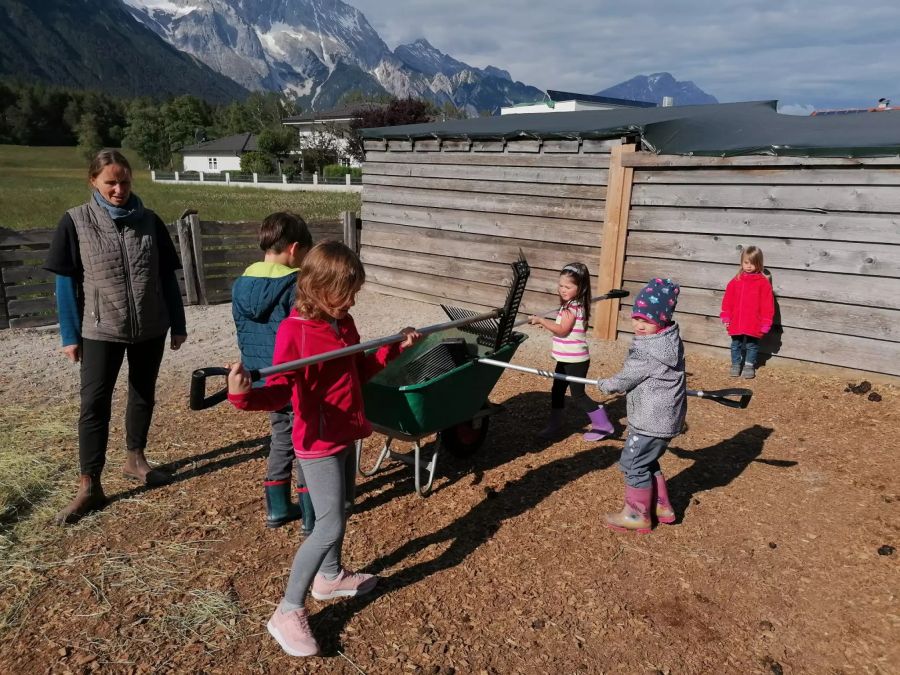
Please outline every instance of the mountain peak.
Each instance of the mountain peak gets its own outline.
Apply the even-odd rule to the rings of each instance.
[[[639,75],[611,87],[598,91],[596,95],[635,100],[651,101],[661,104],[664,97],[669,96],[673,98],[676,105],[713,104],[719,102],[715,97],[705,92],[690,81],[679,81],[671,74],[667,72],[659,72],[648,75]]]

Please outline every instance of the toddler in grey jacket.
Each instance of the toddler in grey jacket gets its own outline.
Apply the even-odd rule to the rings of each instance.
[[[618,531],[636,531],[643,534],[651,532],[652,524],[650,508],[655,504],[654,515],[659,523],[674,523],[676,518],[667,494],[666,484],[658,461],[665,451],[671,438],[681,433],[686,413],[686,388],[683,344],[680,337],[678,324],[671,320],[680,290],[677,284],[668,279],[654,278],[636,297],[632,315],[634,338],[622,370],[612,377],[598,381],[598,386],[606,393],[622,392],[627,394],[628,431],[619,464],[626,483],[623,511],[605,515],[606,526]]]

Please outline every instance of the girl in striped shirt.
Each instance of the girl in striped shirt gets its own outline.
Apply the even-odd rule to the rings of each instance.
[[[553,334],[551,354],[557,363],[555,373],[585,378],[591,362],[586,337],[586,333],[589,321],[591,290],[589,271],[584,264],[576,262],[566,265],[561,271],[558,286],[560,306],[555,320],[534,315],[529,318],[529,324],[541,326]],[[561,380],[554,380],[551,392],[551,413],[548,425],[538,434],[542,439],[554,438],[561,430],[566,389],[570,387],[573,402],[586,413],[597,409],[597,403],[588,397],[583,384],[571,384]]]

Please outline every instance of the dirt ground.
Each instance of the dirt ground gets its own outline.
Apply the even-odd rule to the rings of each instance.
[[[188,374],[196,367],[221,364],[235,353],[229,308],[189,308],[190,340],[180,353],[166,353],[149,454],[175,472],[173,485],[150,491],[121,480],[123,400],[118,400],[105,486],[114,501],[105,511],[51,535],[3,574],[21,581],[0,591],[0,609],[17,617],[0,640],[0,673],[152,672],[519,673],[900,673],[899,553],[900,496],[896,467],[900,421],[900,390],[877,384],[881,402],[845,390],[847,379],[784,368],[760,368],[751,405],[743,411],[691,399],[686,433],[674,440],[662,461],[679,521],[645,536],[616,534],[601,527],[603,512],[619,508],[623,483],[616,467],[622,435],[593,444],[582,440],[583,415],[569,411],[569,434],[553,444],[536,440],[549,408],[548,381],[522,374],[505,373],[489,398],[506,409],[492,419],[487,445],[467,462],[442,454],[434,493],[424,500],[413,493],[411,469],[396,462],[372,478],[361,478],[345,544],[345,565],[380,575],[376,591],[358,599],[321,603],[310,599],[311,622],[326,655],[307,660],[288,658],[265,631],[265,622],[281,595],[299,538],[298,525],[266,530],[262,495],[267,439],[267,418],[222,406],[200,413],[187,409]],[[77,390],[77,369],[57,356],[55,331],[0,331],[0,395],[30,406],[70,399]],[[354,313],[364,339],[442,320],[437,308],[364,292]],[[689,387],[712,389],[734,385],[722,360],[689,355]],[[625,345],[592,344],[592,376],[607,376],[620,366]],[[514,362],[545,367],[549,364],[549,336],[533,331]],[[373,436],[365,443],[364,462],[370,463],[382,439]],[[624,401],[615,399],[610,410],[624,424]],[[61,450],[75,455],[74,440]]]

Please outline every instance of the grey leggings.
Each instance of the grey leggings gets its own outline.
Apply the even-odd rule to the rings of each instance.
[[[287,602],[296,605],[301,605],[317,571],[334,578],[341,570],[341,553],[346,521],[346,503],[352,503],[355,496],[355,479],[356,465],[355,448],[351,445],[335,455],[313,460],[299,459],[315,512],[315,525],[311,534],[303,541],[294,558],[284,598]]]

